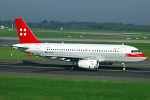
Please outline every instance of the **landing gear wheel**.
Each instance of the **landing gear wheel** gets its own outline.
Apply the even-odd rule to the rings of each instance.
[[[73,66],[72,65],[71,70],[77,70],[78,68],[78,66]]]
[[[122,63],[123,69],[124,72],[126,69],[125,63]]]
[[[78,61],[74,60],[72,63],[73,67],[72,65],[71,70],[78,70],[79,66],[78,68]]]

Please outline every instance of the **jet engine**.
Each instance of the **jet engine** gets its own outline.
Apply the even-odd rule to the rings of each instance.
[[[99,61],[95,60],[79,60],[78,63],[78,67],[85,68],[94,69],[99,67]]]

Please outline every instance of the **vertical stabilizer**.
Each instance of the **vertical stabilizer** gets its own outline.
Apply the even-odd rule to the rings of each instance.
[[[37,39],[29,28],[24,21],[20,18],[15,18],[17,29],[20,42],[20,44],[29,43],[43,43],[41,42]]]

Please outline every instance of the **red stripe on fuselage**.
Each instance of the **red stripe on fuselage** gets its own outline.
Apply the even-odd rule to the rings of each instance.
[[[125,56],[128,57],[146,57],[146,55],[142,53],[126,53]]]

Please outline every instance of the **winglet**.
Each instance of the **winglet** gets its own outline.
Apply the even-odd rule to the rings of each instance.
[[[29,28],[24,21],[20,18],[15,18],[17,29],[19,38],[20,44],[29,43],[43,43],[41,42],[37,39]]]

